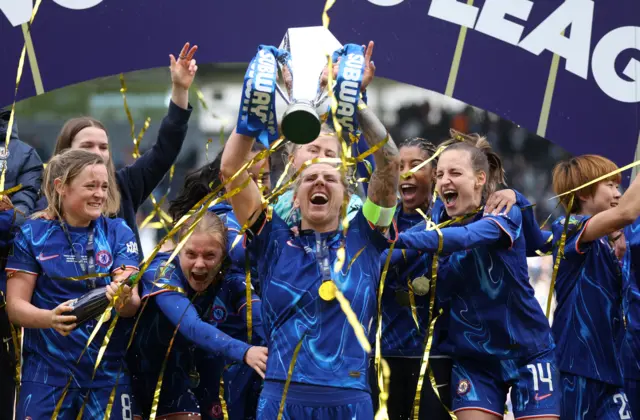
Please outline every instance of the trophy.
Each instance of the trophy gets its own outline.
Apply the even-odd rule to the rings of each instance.
[[[357,132],[357,119],[355,114],[358,103],[365,70],[364,50],[361,45],[349,44],[342,46],[329,30],[321,27],[289,28],[279,48],[267,45],[260,45],[257,54],[251,62],[245,75],[240,109],[236,131],[240,134],[255,137],[267,147],[278,138],[278,125],[276,121],[276,91],[288,106],[281,120],[281,131],[286,139],[298,144],[306,144],[315,140],[321,132],[321,115],[328,110],[328,88],[332,89],[336,102],[336,117],[340,126],[350,133]],[[333,87],[322,86],[322,75],[328,63],[327,54],[332,54],[332,62],[340,62]],[[284,81],[285,89],[278,85],[277,80],[278,69]]]
[[[287,104],[287,108],[281,119],[281,126],[282,134],[289,140],[298,144],[305,144],[313,141],[318,137],[321,127],[320,115],[326,111],[328,94],[326,88],[320,86],[322,72],[327,65],[327,54],[332,54],[342,46],[329,30],[321,26],[314,27],[289,28],[279,48],[289,53],[287,59],[279,62],[280,70],[286,86],[286,93],[277,85],[277,90]]]

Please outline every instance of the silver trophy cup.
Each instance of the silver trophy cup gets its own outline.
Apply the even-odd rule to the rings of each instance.
[[[320,113],[326,111],[328,94],[325,86],[321,89],[321,79],[322,73],[327,64],[327,54],[331,55],[342,46],[329,30],[321,26],[313,27],[289,28],[279,48],[289,52],[289,60],[279,63],[281,72],[286,86],[286,94],[278,85],[278,91],[287,104],[287,108],[281,119],[281,130],[286,139],[298,144],[306,144],[315,140],[319,135],[321,128]]]

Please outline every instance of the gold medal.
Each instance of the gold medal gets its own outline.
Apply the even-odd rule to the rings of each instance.
[[[425,296],[429,292],[430,288],[430,280],[423,276],[421,276],[416,278],[412,281],[413,291],[415,295],[420,296]]]
[[[323,300],[328,301],[333,301],[336,297],[337,288],[334,282],[329,280],[330,281],[324,281],[319,288],[319,295]]]

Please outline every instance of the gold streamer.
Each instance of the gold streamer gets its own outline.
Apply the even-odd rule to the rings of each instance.
[[[382,391],[384,385],[383,374],[381,367],[381,347],[382,325],[382,297],[384,289],[384,285],[395,244],[396,243],[392,243],[389,249],[383,268],[382,275],[381,273],[377,299],[377,326],[375,340],[375,356],[374,361],[377,374],[379,389]],[[379,410],[386,410],[386,401],[381,400],[382,392],[379,393]]]
[[[382,385],[380,388],[380,394],[379,398],[380,402],[380,407],[378,411],[375,415],[374,420],[389,420],[389,416],[388,412],[387,403],[389,396],[390,373],[390,369],[388,364],[384,358],[381,359],[382,374],[383,380]]]
[[[277,420],[282,420],[284,408],[288,391],[290,385],[291,379],[295,365],[301,346],[306,335],[303,334],[294,351],[289,367],[286,381],[284,387],[281,401],[278,413]]]
[[[124,108],[130,127],[130,135],[135,145],[136,144],[135,129],[135,124],[131,112],[130,108],[129,108],[126,96],[127,88],[123,72],[119,75],[121,87],[120,91],[122,95]]]
[[[371,353],[371,346],[368,339],[363,327],[359,321],[357,316],[351,307],[349,301],[342,293],[337,287],[335,291],[335,296],[339,303],[341,308],[345,314],[347,320],[353,329],[357,339],[362,347],[367,353]]]
[[[546,314],[547,318],[549,318],[551,314],[551,305],[553,297],[555,285],[559,268],[560,263],[564,256],[566,238],[571,217],[571,210],[576,195],[571,195],[567,208],[566,217],[564,224],[563,231],[560,238],[558,246],[558,251],[554,263],[551,280],[547,303]]]
[[[13,126],[15,115],[15,110],[17,94],[21,80],[24,68],[24,64],[27,47],[27,41],[25,40],[20,56],[17,71],[14,95],[14,99],[11,110],[5,138],[5,150],[8,151],[10,142],[11,135],[13,131]],[[29,21],[29,32],[41,4],[43,0],[37,0],[32,11],[31,17]],[[5,165],[0,175],[0,196],[4,189],[7,165]]]
[[[107,406],[105,410],[105,415],[103,419],[104,420],[109,420],[115,399],[116,390],[118,385],[122,369],[121,367],[116,378],[115,384],[110,393],[110,394]]]
[[[9,321],[11,336],[14,348],[15,366],[15,370],[14,374],[15,378],[15,398],[16,402],[19,401],[19,397],[21,385],[21,362],[22,358],[21,356],[22,332],[22,328],[17,328]]]
[[[417,329],[418,329],[419,331],[420,327],[417,315],[417,308],[414,290],[413,289],[412,279],[407,275],[407,280],[408,292],[410,304],[411,314]],[[402,253],[406,262],[406,253],[403,248]]]
[[[417,172],[418,171],[431,162],[435,159],[446,149],[447,145],[445,145],[438,147],[438,148],[434,154],[424,161],[410,170],[403,174],[401,174],[402,179],[406,179]]]
[[[249,256],[249,252],[245,252],[245,278],[246,304],[247,330],[248,344],[252,344],[252,295],[251,272],[251,268]]]
[[[138,136],[133,138],[134,146],[134,150],[132,154],[133,159],[137,159],[141,156],[140,153],[139,147],[143,137],[148,129],[150,125],[151,119],[150,117],[147,117],[143,125],[143,127],[139,133]]]
[[[223,420],[229,420],[228,411],[226,401],[224,397],[225,392],[224,385],[224,380],[222,376],[221,375],[219,390],[219,401],[220,399],[221,408],[223,416]],[[225,368],[225,371],[229,366],[228,364]]]
[[[566,192],[550,198],[549,201],[554,199],[563,197],[577,192],[582,189],[597,183],[608,179],[627,170],[635,167],[640,165],[640,160],[637,160],[621,168],[619,168],[607,174],[601,176],[578,187]]]
[[[365,250],[366,246],[365,246],[358,250],[351,259],[348,266],[347,267],[347,272],[349,272],[353,264],[362,253]]]
[[[421,400],[421,395],[424,379],[429,363],[429,357],[432,344],[434,330],[436,322],[443,310],[435,317],[435,306],[437,279],[437,274],[439,258],[443,248],[443,236],[439,226],[428,220],[427,223],[427,229],[436,231],[438,235],[438,248],[432,258],[432,264],[429,311],[429,329],[425,337],[425,349],[422,361],[414,400],[413,419],[418,420]],[[434,392],[440,401],[441,401],[432,370],[430,372],[430,379]]]
[[[186,307],[177,324],[174,330],[172,337],[170,341],[160,370],[159,376],[154,393],[153,401],[149,418],[149,420],[155,420],[159,403],[160,394],[163,381],[163,377],[171,350],[174,343],[175,338],[179,330],[181,323],[182,319],[186,313],[188,309],[195,299],[201,293],[195,293],[191,300],[190,305]]]

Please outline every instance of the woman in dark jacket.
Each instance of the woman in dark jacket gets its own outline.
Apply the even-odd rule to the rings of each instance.
[[[193,58],[198,46],[191,47],[186,43],[177,59],[170,54],[170,65],[172,85],[172,94],[168,112],[161,124],[156,144],[132,164],[116,172],[117,186],[121,196],[121,205],[117,217],[124,219],[135,235],[139,251],[142,250],[136,222],[136,213],[138,209],[161,181],[177,158],[186,137],[189,119],[192,109],[188,100],[188,91],[193,81],[198,68]],[[107,164],[113,166],[113,161],[106,129],[101,122],[90,117],[78,117],[66,122],[57,139],[54,156],[67,149],[84,149],[95,153],[103,157]],[[41,209],[46,207],[46,200],[41,199],[36,208]]]

